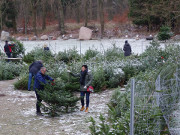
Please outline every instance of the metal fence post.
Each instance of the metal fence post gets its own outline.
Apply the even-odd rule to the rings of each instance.
[[[80,58],[81,56],[81,40],[80,42]]]
[[[134,98],[135,84],[135,79],[133,79],[135,78],[131,79],[131,102],[130,115],[130,135],[134,135]]]

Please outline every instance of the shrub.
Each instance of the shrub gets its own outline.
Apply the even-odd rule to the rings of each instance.
[[[105,76],[107,84],[107,86],[111,88],[116,88],[119,84],[120,86],[120,82],[122,82],[124,78],[124,73],[121,68],[114,67],[113,64],[109,64],[108,66],[105,66],[105,71],[104,69],[105,73]]]
[[[28,63],[32,63],[34,61],[39,60],[43,60],[41,61],[49,63],[52,62],[53,63],[55,61],[53,55],[50,51],[44,51],[44,49],[42,48],[35,48],[35,49],[31,51],[31,52],[24,56],[23,61]]]
[[[28,81],[29,75],[27,74],[23,74],[25,75],[22,75],[18,81],[14,83],[14,85],[15,89],[22,90],[28,90]],[[34,84],[32,79],[31,87],[33,87],[33,83]]]
[[[74,48],[75,49],[66,50],[63,52],[59,52],[57,56],[56,57],[57,60],[62,61],[66,63],[68,63],[74,60],[76,61],[80,59],[80,55],[79,55],[77,50]]]
[[[99,52],[98,51],[89,49],[89,50],[86,51],[84,57],[82,57],[86,60],[88,60],[96,56]]]
[[[15,39],[12,39],[12,40],[15,44],[16,45],[12,47],[12,54],[13,58],[15,58],[21,56],[22,57],[24,55],[25,51],[25,49],[22,43],[19,41]]]
[[[9,80],[13,79],[17,76],[19,76],[23,66],[22,65],[15,63],[17,64],[10,62],[6,62],[0,61],[0,80]]]
[[[170,39],[172,36],[173,35],[171,31],[171,28],[167,26],[162,26],[160,29],[159,33],[158,34],[158,40],[162,41]]]
[[[105,52],[105,57],[108,61],[112,60],[116,60],[118,58],[124,58],[124,54],[121,48],[119,48],[114,45],[113,44],[113,48],[109,49],[106,51]]]
[[[27,63],[33,63],[35,61],[34,56],[34,54],[32,53],[28,53],[23,57],[23,61]]]
[[[98,67],[97,70],[93,71],[93,79],[92,86],[94,87],[95,91],[96,92],[100,91],[104,89],[106,89],[106,85],[107,87],[105,79],[105,75],[104,71],[102,67]]]

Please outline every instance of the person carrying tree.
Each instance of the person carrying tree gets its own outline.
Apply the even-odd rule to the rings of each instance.
[[[36,74],[34,83],[34,87],[33,88],[35,92],[37,100],[36,105],[36,111],[37,115],[42,115],[40,109],[42,99],[41,98],[38,92],[44,90],[44,86],[49,83],[47,81],[47,80],[54,81],[54,79],[53,79],[47,75],[44,73],[46,73],[46,69],[45,67],[41,67],[40,71]]]
[[[125,44],[123,48],[124,52],[124,56],[130,56],[131,54],[131,50],[132,52],[131,47],[127,40],[126,39]]]
[[[30,89],[31,87],[31,83],[33,75],[35,79],[35,76],[37,73],[41,68],[42,66],[43,68],[43,64],[41,60],[37,61],[36,61],[32,63],[29,67],[29,74],[28,87],[28,91],[32,90]]]
[[[81,72],[77,74],[75,74],[68,70],[67,72],[69,72],[72,76],[76,77],[80,77],[80,90],[81,104],[82,106],[80,110],[81,112],[82,110],[83,112],[84,108],[86,113],[87,111],[88,113],[89,103],[90,92],[87,91],[87,88],[91,85],[93,77],[90,70],[89,71],[87,65],[82,65]],[[84,97],[86,94],[86,110],[84,106]]]
[[[16,44],[8,44],[8,43],[7,39],[5,42],[4,51],[6,54],[8,58],[11,58],[12,50],[11,48]],[[9,59],[8,60],[9,63]]]

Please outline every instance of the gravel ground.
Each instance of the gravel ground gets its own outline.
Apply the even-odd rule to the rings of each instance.
[[[110,98],[113,91],[111,90],[107,90],[100,93],[95,93],[91,94],[90,99],[90,107],[88,113],[77,111],[69,114],[65,114],[59,117],[51,118],[47,116],[37,116],[36,113],[35,106],[36,100],[34,91],[24,91],[14,90],[13,83],[17,80],[12,80],[8,81],[0,81],[0,111],[1,109],[0,118],[0,135],[86,135],[90,134],[89,128],[87,127],[91,124],[86,122],[89,117],[94,117],[97,121],[100,114],[101,113],[106,116],[108,107],[107,108],[107,104]],[[80,106],[80,102],[78,102],[78,106]]]

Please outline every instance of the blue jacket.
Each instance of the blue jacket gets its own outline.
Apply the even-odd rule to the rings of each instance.
[[[34,87],[34,90],[38,89],[39,90],[43,90],[44,89],[44,85],[48,83],[47,82],[46,80],[54,81],[53,80],[55,79],[53,79],[47,75],[43,75],[40,71],[36,74],[35,78],[34,85],[33,89]]]

